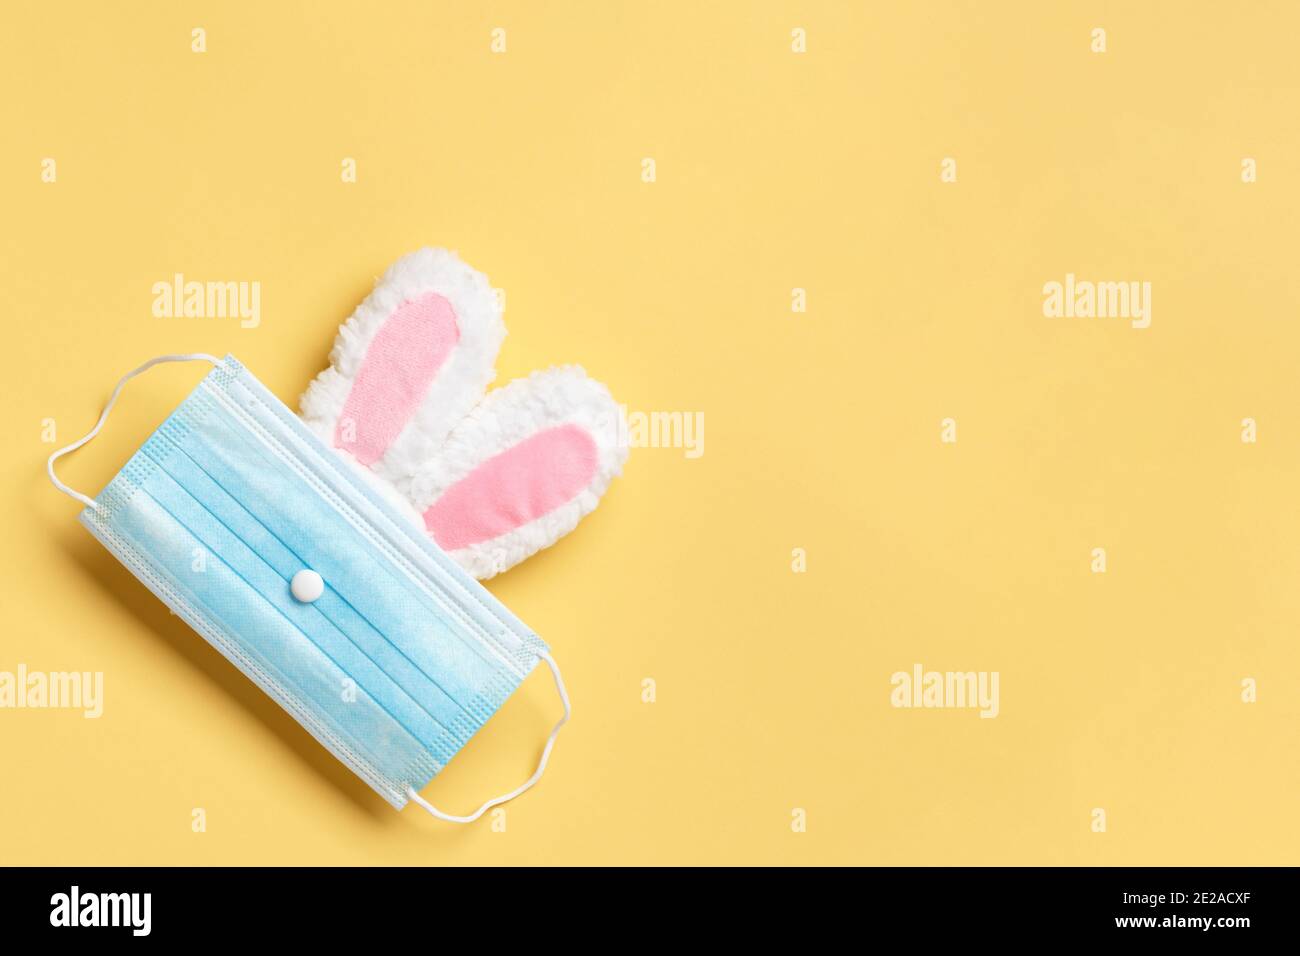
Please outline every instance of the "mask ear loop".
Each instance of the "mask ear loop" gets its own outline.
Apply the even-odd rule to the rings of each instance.
[[[472,823],[493,807],[508,802],[528,790],[539,781],[547,765],[556,737],[571,715],[570,701],[558,666],[549,653],[543,651],[538,654],[550,667],[564,710],[563,716],[553,728],[545,744],[538,766],[530,778],[514,790],[489,800],[468,816],[455,816],[439,810],[425,800],[412,788],[408,786],[407,795],[413,802],[435,817],[446,822],[465,824]]]
[[[205,360],[218,367],[222,364],[219,358],[203,353],[160,355],[149,360],[125,375],[117,384],[93,429],[80,439],[52,453],[47,461],[47,474],[56,489],[79,501],[93,510],[98,510],[98,505],[90,498],[70,488],[58,479],[54,470],[54,464],[59,458],[76,450],[95,438],[104,425],[113,407],[125,385],[129,380],[160,363]]]

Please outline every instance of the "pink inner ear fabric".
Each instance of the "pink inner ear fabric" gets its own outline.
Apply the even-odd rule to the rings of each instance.
[[[433,380],[458,341],[460,333],[455,312],[450,302],[438,293],[429,292],[403,302],[386,321],[372,341],[350,391],[335,429],[334,444],[349,452],[362,464],[369,465],[380,459],[416,411]]]
[[[598,449],[591,435],[578,425],[569,424],[545,429],[480,464],[443,494],[423,515],[426,527],[440,547],[450,551],[495,538],[542,516],[572,499],[590,483],[598,466]]]

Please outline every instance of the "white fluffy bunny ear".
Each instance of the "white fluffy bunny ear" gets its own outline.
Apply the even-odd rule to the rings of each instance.
[[[503,571],[564,536],[594,507],[628,456],[621,411],[606,388],[575,365],[536,372],[490,393],[451,434],[439,454],[417,469],[410,486],[410,496],[435,541],[474,576],[483,580]]]
[[[402,257],[390,267],[367,298],[340,329],[327,368],[311,384],[301,400],[302,417],[328,444],[345,452],[405,492],[416,467],[428,461],[454,427],[479,401],[495,374],[493,366],[505,332],[498,300],[485,276],[463,263],[452,251],[425,248]]]

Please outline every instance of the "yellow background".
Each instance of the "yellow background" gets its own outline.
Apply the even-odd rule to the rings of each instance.
[[[1297,862],[1300,480],[1300,279],[1294,265],[1300,208],[1300,75],[1295,4],[1083,3],[418,3],[196,3],[7,5],[0,37],[0,195],[5,318],[1,669],[103,670],[105,713],[0,710],[0,861],[11,863],[483,863],[1276,864]],[[499,382],[554,362],[579,361],[632,410],[704,412],[705,455],[638,448],[596,513],[560,544],[489,584],[492,591],[554,645],[576,707],[542,785],[509,807],[504,834],[393,811],[156,601],[75,523],[76,506],[45,483],[41,420],[55,418],[60,444],[87,430],[119,374],[157,352],[233,352],[290,405],[325,362],[336,329],[391,260],[421,244],[453,247],[508,294]],[[525,777],[557,709],[548,677],[539,671],[425,793],[449,809],[467,808]],[[184,365],[136,381],[103,437],[64,464],[68,482],[94,493],[200,376]],[[1001,716],[891,708],[889,676],[919,662],[929,669],[1000,671]],[[1153,324],[1043,317],[1041,287],[1070,271],[1083,279],[1151,281]],[[262,325],[151,316],[153,282],[187,279],[262,282]],[[1107,548],[1109,572],[1089,573],[1092,548]],[[341,183],[342,158],[357,158],[359,182]],[[1240,441],[1242,418],[1258,420],[1259,443]],[[958,182],[940,183],[942,158],[958,160]],[[1258,183],[1241,182],[1242,158],[1258,160]],[[1090,52],[1092,28],[1107,29],[1107,53]],[[807,549],[807,573],[791,573],[791,549]],[[958,443],[939,442],[945,417],[958,421]],[[1244,677],[1258,680],[1258,703],[1240,701]],[[808,312],[791,313],[793,287],[807,289]],[[807,54],[791,53],[793,28],[807,29]],[[57,183],[40,182],[44,157],[57,159]],[[1092,808],[1107,811],[1107,833],[1090,832]],[[641,182],[642,158],[657,160],[657,183]],[[807,833],[791,832],[792,808],[807,810]],[[489,51],[496,26],[507,29],[507,53]],[[207,29],[207,53],[190,52],[196,26]],[[207,832],[191,832],[194,807],[207,810]],[[657,681],[657,703],[641,703],[645,677]]]

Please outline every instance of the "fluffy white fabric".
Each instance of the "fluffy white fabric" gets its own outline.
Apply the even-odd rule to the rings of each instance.
[[[461,261],[453,251],[426,248],[401,257],[385,273],[372,292],[341,327],[330,355],[330,366],[313,381],[300,400],[303,420],[332,446],[335,428],[353,383],[373,339],[389,316],[405,301],[431,291],[446,297],[456,312],[460,336],[417,411],[373,469],[405,493],[412,474],[434,454],[452,429],[478,401],[495,376],[494,363],[505,333],[497,298],[485,276]]]
[[[397,512],[409,520],[424,533],[425,529],[422,515],[413,506],[410,500],[403,494],[388,480],[378,475],[368,467],[357,462],[354,457],[330,445],[332,450],[371,488],[385,501],[394,507]]]
[[[422,512],[446,490],[486,460],[542,430],[570,423],[583,427],[596,441],[598,464],[591,481],[575,498],[517,529],[487,541],[449,552],[452,557],[478,579],[488,579],[557,541],[595,508],[613,477],[619,475],[629,452],[621,437],[627,434],[621,411],[604,385],[588,377],[580,366],[564,366],[536,372],[489,393],[452,432],[437,456],[423,463],[410,482],[409,493],[416,510]]]
[[[628,433],[621,412],[606,388],[575,365],[535,372],[483,397],[495,374],[493,364],[505,334],[498,301],[485,276],[463,263],[452,251],[425,248],[401,258],[390,267],[367,298],[340,329],[327,368],[310,385],[300,400],[303,420],[332,448],[337,423],[365,355],[383,324],[403,302],[432,290],[448,299],[456,312],[460,336],[417,410],[384,456],[371,467],[363,466],[348,453],[335,449],[366,481],[424,532],[422,512],[450,487],[483,462],[542,430],[570,423],[583,427],[596,441],[599,462],[593,478],[576,497],[539,518],[494,539],[449,553],[477,579],[490,578],[556,541],[594,509],[613,477],[619,474],[629,452],[622,438]]]

